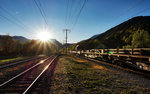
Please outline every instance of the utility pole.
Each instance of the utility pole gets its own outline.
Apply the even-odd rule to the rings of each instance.
[[[63,30],[66,34],[66,38],[65,36],[66,40],[66,45],[65,43],[66,49],[66,55],[67,53],[67,44],[68,36],[68,32],[72,31],[69,29],[65,29]]]

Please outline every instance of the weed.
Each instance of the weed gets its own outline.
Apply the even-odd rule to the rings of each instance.
[[[72,94],[110,94],[136,94],[138,90],[143,91],[145,91],[141,89],[141,86],[139,89],[135,88],[134,90],[134,86],[126,84],[129,82],[124,82],[126,81],[120,79],[121,75],[122,74],[110,72],[111,71],[106,68],[92,62],[88,62],[87,60],[82,60],[82,59],[65,56],[65,57],[60,58],[60,59],[58,63],[59,68],[58,70],[56,66],[56,75],[57,79],[54,79],[58,81],[55,81],[58,83],[56,87],[60,85],[60,83],[63,87],[59,88],[60,93],[62,94],[62,92],[62,90],[66,92],[63,92],[63,93]],[[54,93],[56,93],[57,89],[56,92],[54,89]],[[59,81],[58,79],[62,79],[60,80]],[[63,90],[64,88],[65,90]]]

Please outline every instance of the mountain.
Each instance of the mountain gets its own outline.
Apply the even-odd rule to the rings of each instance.
[[[18,40],[22,42],[23,43],[24,43],[29,40],[30,40],[32,39],[28,39],[22,36],[10,36],[13,37],[15,39],[13,40]],[[54,45],[57,45],[59,47],[63,46],[62,45],[60,42],[55,39],[51,39],[48,41]],[[0,35],[0,40],[2,36],[8,36],[10,35]],[[37,41],[38,41],[38,40],[37,39]]]
[[[20,40],[23,44],[24,43],[28,40],[30,40],[22,36],[10,36],[13,37],[15,41],[16,40]],[[0,38],[4,36],[8,36],[10,35],[0,35]]]
[[[68,44],[64,44],[63,43],[62,48],[67,48],[65,47],[69,48],[73,46],[75,44],[73,43],[66,43]]]
[[[100,35],[101,34],[97,34],[95,35],[90,38],[90,39],[94,39]]]
[[[50,43],[52,43],[56,45],[58,46],[56,47],[61,47],[62,45],[60,42],[55,39],[50,39]]]
[[[91,38],[84,41],[82,41],[76,44],[77,45],[79,45],[78,49],[87,49],[104,48],[115,48],[132,47],[136,47],[134,48],[143,47],[150,47],[150,16],[137,16],[139,17],[135,17],[116,26],[97,36],[97,35]]]
[[[22,36],[13,36],[14,40],[19,40],[23,43],[24,43],[28,40],[30,40]]]

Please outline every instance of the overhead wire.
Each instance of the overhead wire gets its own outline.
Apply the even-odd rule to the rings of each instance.
[[[10,22],[12,22],[13,21],[13,24],[14,22],[16,23],[15,21],[17,21],[17,23],[19,26],[21,25],[22,27],[26,28],[28,31],[31,31],[31,28],[30,28],[26,25],[23,23],[13,15],[8,10],[1,6],[0,7],[1,10],[3,10],[5,13],[7,13],[9,16],[11,16],[15,21],[12,20]],[[10,20],[10,19],[4,16],[2,17],[5,18],[5,19]],[[19,24],[18,24],[19,23]],[[20,24],[20,25],[19,24]]]
[[[47,18],[45,11],[40,1],[41,0],[37,0],[42,11],[46,21],[46,24],[47,26],[44,27],[47,29],[48,29],[48,21]]]
[[[78,12],[79,6],[78,5],[81,5],[81,2],[82,0],[79,0],[79,2],[77,2],[77,5],[73,12],[74,12],[74,14],[76,14]],[[71,18],[73,18],[75,15],[71,15]],[[72,13],[73,14],[73,13]]]
[[[41,15],[44,20],[46,25],[48,26],[48,23],[46,17],[44,16],[44,12],[38,4],[36,0],[34,0],[34,2],[40,12]]]
[[[140,0],[140,1],[129,8],[123,13],[117,17],[118,18],[113,21],[113,22],[117,21],[119,19],[125,15],[126,15],[126,13],[134,9],[143,3],[145,0]]]
[[[25,31],[31,31],[31,28],[28,27],[28,26],[21,22],[19,19],[18,19],[13,15],[6,9],[4,7],[0,6],[0,9],[9,15],[10,17],[12,17],[14,20],[11,19],[1,14],[0,15],[0,17],[14,24],[23,29],[23,30],[25,30]],[[46,19],[46,15],[45,12],[41,4],[41,2],[39,0],[37,4],[36,0],[34,0],[34,1],[37,7],[37,6],[47,26],[48,26],[48,24]],[[39,3],[39,5],[38,4]],[[14,21],[15,20],[15,21]]]
[[[78,21],[79,18],[81,14],[83,9],[84,9],[85,6],[88,1],[89,0],[84,0],[82,6],[81,4],[81,8],[79,8],[80,5],[82,0],[79,0],[79,2],[77,2],[77,5],[76,7],[75,4],[76,2],[73,0],[67,0],[66,14],[66,17],[65,24],[68,29],[69,26],[72,30],[73,29]],[[72,22],[72,26],[71,28],[71,24]],[[79,10],[78,12],[76,11]]]
[[[75,26],[78,21],[79,18],[84,8],[88,1],[89,0],[84,0],[83,4],[78,13],[74,23],[72,27],[73,30]]]
[[[145,0],[140,0],[138,3],[133,5],[133,6],[126,10],[126,12],[128,12],[142,4]],[[122,16],[126,15],[125,14],[125,13],[121,15]]]
[[[146,8],[138,12],[131,16],[137,15],[144,12],[148,10],[150,10],[150,6],[149,8]]]
[[[43,8],[41,3],[40,0],[37,0],[39,4],[44,16],[47,22],[48,23],[46,14],[44,8]]]
[[[66,8],[66,12],[65,25],[67,26],[68,14],[69,4],[69,0],[66,0],[67,5]]]
[[[115,19],[110,23],[113,23],[118,20],[122,17],[128,13],[126,12],[128,12],[134,9],[140,5],[145,1],[147,0],[141,0],[129,8],[123,13],[119,15],[116,19]],[[110,25],[110,24],[109,23],[109,25]]]
[[[71,17],[73,12],[71,11],[73,11],[73,7],[75,2],[74,1],[76,0],[71,0],[72,2],[71,1],[71,6],[68,18],[68,22],[67,25],[69,25],[71,21]]]
[[[1,17],[14,24],[26,31],[27,31],[26,28],[25,28],[14,21],[6,17],[1,14],[0,13],[0,17]]]

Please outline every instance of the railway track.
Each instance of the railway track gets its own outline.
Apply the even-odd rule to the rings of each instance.
[[[42,57],[40,57],[36,58],[36,57],[28,61],[24,61],[21,63],[15,62],[18,64],[14,64],[8,65],[10,64],[5,64],[5,67],[1,68],[0,71],[0,83],[4,82],[16,75],[22,72],[30,67],[34,66],[36,64],[46,58],[48,57],[46,56]]]
[[[15,61],[9,62],[2,64],[0,64],[0,69],[6,68],[12,66],[22,63],[26,62],[37,59],[41,59],[43,57],[40,56],[36,56],[38,57],[28,58],[24,59]]]
[[[43,60],[31,67],[15,76],[8,80],[0,84],[0,93],[5,94],[11,93],[15,94],[13,93],[18,94],[25,94],[30,93],[34,91],[34,89],[37,90],[36,87],[37,89],[36,85],[42,82],[41,81],[40,79],[43,79],[42,76],[47,76],[43,74],[48,72],[45,71],[49,70],[51,65],[53,65],[54,62],[57,57],[58,56],[51,56]]]
[[[114,68],[115,70],[127,72],[133,74],[139,75],[146,78],[150,79],[150,72],[148,71],[138,69],[133,67],[129,65],[120,65],[122,66],[118,65],[115,65],[110,63],[106,61],[97,60],[92,58],[85,57],[81,56],[83,57],[78,57],[81,58],[94,62],[107,68]]]

